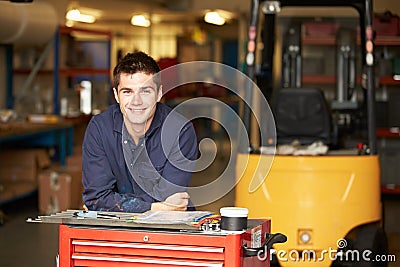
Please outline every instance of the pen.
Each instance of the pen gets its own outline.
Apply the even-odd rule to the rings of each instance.
[[[78,211],[80,212],[75,212],[74,215],[75,216],[79,218],[94,218],[111,219],[120,219],[120,217],[116,215],[113,214],[99,213],[95,211]]]
[[[111,214],[98,213],[97,216],[97,218],[112,219],[110,218],[115,219],[120,219],[120,217],[115,215]]]

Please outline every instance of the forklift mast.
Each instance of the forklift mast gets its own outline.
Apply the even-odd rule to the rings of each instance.
[[[284,37],[286,40],[283,49],[283,68],[282,72],[283,80],[283,88],[300,88],[302,84],[301,78],[302,72],[301,46],[301,28],[299,24],[295,24],[290,26]]]
[[[356,9],[359,14],[359,18],[362,59],[362,66],[361,85],[365,91],[366,98],[368,143],[369,150],[369,154],[373,155],[377,154],[376,127],[375,115],[374,48],[374,37],[372,25],[373,15],[372,0],[282,0],[278,1],[252,0],[250,21],[248,33],[248,42],[246,60],[246,73],[251,79],[257,83],[267,100],[269,100],[272,89],[272,80],[273,58],[275,35],[274,28],[276,15],[282,7],[352,7]],[[337,43],[338,49],[343,49],[338,60],[338,65],[347,70],[346,72],[342,71],[338,78],[338,84],[336,102],[342,105],[353,105],[352,98],[355,82],[354,50],[351,43],[351,34],[344,33],[344,37],[338,39],[348,43]],[[285,36],[288,40],[286,47],[283,48],[283,87],[301,87],[301,53],[300,36],[295,34],[299,32],[295,28]],[[255,70],[257,37],[259,12],[263,12],[265,17],[261,37],[264,44],[264,49],[261,56],[261,75],[257,74]],[[249,106],[244,105],[242,116],[246,131],[250,133],[251,112]],[[251,102],[252,94],[251,90],[246,90],[244,97],[246,101]]]

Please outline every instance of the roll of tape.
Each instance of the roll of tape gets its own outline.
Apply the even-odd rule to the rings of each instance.
[[[232,207],[225,207],[220,209],[221,220],[220,225],[221,223],[221,230],[234,231],[241,231],[246,229],[247,227],[248,208]]]

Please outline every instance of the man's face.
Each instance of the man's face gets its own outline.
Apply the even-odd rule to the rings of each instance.
[[[119,87],[114,89],[114,96],[119,105],[124,118],[125,123],[133,125],[141,125],[146,126],[146,121],[148,124],[145,130],[149,127],[154,115],[156,107],[156,103],[162,98],[162,92],[161,88],[157,91],[157,87],[152,78],[155,75],[139,72],[134,74],[120,74],[120,80]]]

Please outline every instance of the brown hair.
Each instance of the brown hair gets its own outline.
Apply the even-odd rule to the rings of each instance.
[[[115,67],[113,71],[114,87],[117,89],[120,82],[120,73],[133,74],[138,72],[142,72],[148,74],[155,74],[160,72],[160,68],[155,60],[150,56],[143,52],[139,52],[129,53],[124,56],[118,63]],[[157,86],[157,89],[159,89],[161,84],[161,80],[160,75],[154,75],[153,79]]]

